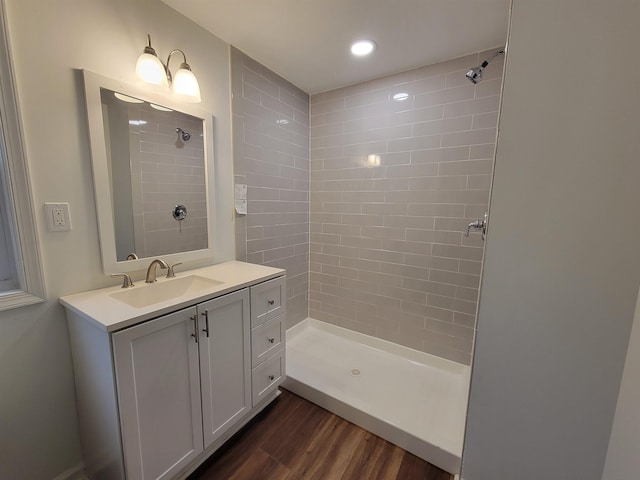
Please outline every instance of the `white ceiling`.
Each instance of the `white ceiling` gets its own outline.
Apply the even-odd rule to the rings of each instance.
[[[161,0],[214,34],[311,94],[458,57],[506,44],[509,0]],[[369,39],[376,42],[378,48],[368,58],[353,58],[349,52],[349,45],[357,39]]]

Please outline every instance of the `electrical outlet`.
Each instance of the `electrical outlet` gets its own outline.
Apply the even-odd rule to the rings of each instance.
[[[71,230],[71,223],[69,211],[69,203],[52,203],[48,202],[44,203],[48,230],[52,232],[67,231]]]
[[[53,208],[52,210],[53,222],[54,226],[59,227],[65,226],[66,222],[65,221],[64,213],[62,208]]]

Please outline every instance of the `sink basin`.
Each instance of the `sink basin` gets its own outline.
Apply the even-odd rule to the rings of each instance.
[[[193,294],[204,293],[214,287],[220,285],[224,282],[195,275],[181,277],[156,283],[140,285],[110,294],[115,299],[135,308],[142,308],[186,295]]]

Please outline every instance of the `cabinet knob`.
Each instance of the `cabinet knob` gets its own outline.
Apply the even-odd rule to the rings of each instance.
[[[273,305],[275,304],[275,300],[268,300],[268,302],[267,303],[272,306]]]
[[[268,378],[271,382],[272,381],[275,379],[275,376],[273,375],[269,375]]]
[[[274,344],[275,340],[275,338],[269,338],[267,339],[268,343],[273,344]]]

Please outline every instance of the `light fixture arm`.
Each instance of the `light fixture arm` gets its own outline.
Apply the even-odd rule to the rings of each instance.
[[[169,63],[173,54],[178,53],[182,54],[183,58],[183,61],[180,66],[180,69],[185,69],[191,71],[191,69],[187,62],[186,58],[186,54],[180,49],[173,49],[169,54],[167,58],[166,64],[162,64],[164,65],[169,85],[171,85],[172,81],[172,76],[171,72],[169,68]]]
[[[157,56],[155,49],[151,46],[151,43],[150,34],[147,34],[147,46],[145,46],[144,51],[143,53],[147,53],[152,55]]]
[[[186,58],[186,54],[180,49],[173,49],[168,55],[166,63],[163,63],[158,57],[158,59],[164,68],[167,79],[170,86],[173,79],[171,71],[169,67],[170,61],[173,54],[178,53],[182,54],[183,58],[183,61],[180,66],[180,69],[185,69],[191,71],[191,69],[187,62]],[[155,50],[151,45],[150,34],[147,34],[147,45],[144,49],[144,53],[153,55],[157,57],[157,54]]]

